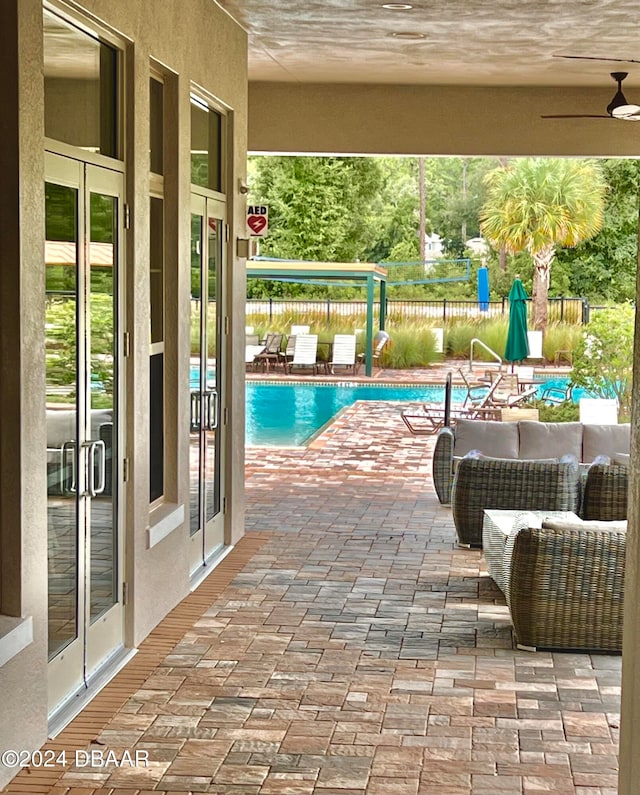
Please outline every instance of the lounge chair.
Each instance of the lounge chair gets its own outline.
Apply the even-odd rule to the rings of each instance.
[[[264,350],[264,344],[260,344],[258,335],[254,334],[245,334],[245,363],[248,365],[254,365],[255,357]]]
[[[381,355],[385,346],[391,340],[389,335],[385,330],[380,330],[375,334],[373,342],[372,361],[373,366],[379,365]],[[357,364],[359,366],[366,361],[366,353],[361,353],[357,355]]]
[[[558,405],[572,400],[573,385],[569,383],[566,387],[553,385],[544,388],[541,395],[541,400],[548,404]]]
[[[295,347],[292,360],[285,363],[285,372],[291,373],[293,367],[312,367],[315,375],[317,371],[318,366],[317,361],[317,349],[318,339],[317,335],[305,334],[300,334],[295,336]]]
[[[497,380],[498,382],[497,387],[492,394],[490,405],[497,407],[511,408],[525,402],[536,394],[538,387],[532,386],[525,389],[521,389],[518,375],[514,373],[501,374]]]
[[[479,384],[472,384],[465,374],[462,368],[458,368],[458,372],[463,381],[466,390],[466,394],[462,404],[463,408],[467,408],[476,405],[482,404],[485,400],[488,390],[492,390],[496,388],[501,378],[501,373],[491,374],[491,385],[485,383]]]
[[[278,354],[278,360],[282,365],[286,373],[288,363],[292,361],[294,355],[296,340],[296,335],[290,335],[287,340],[284,352],[281,349]]]
[[[424,403],[420,410],[408,411],[401,412],[401,417],[404,423],[411,433],[415,435],[431,435],[438,432],[445,424],[445,409],[441,407],[434,407]],[[483,386],[484,394],[475,404],[470,402],[466,405],[452,407],[449,413],[449,423],[454,425],[457,419],[473,419],[500,420],[500,407],[492,406],[491,401],[494,392],[500,382],[499,378],[488,388]]]
[[[327,363],[330,370],[331,374],[335,374],[335,367],[338,366],[352,369],[355,375],[357,365],[356,360],[356,335],[346,334],[335,334],[333,340],[331,361]]]
[[[282,342],[283,334],[275,333],[271,333],[266,336],[263,349],[255,357],[253,363],[255,367],[262,366],[268,373],[270,364],[276,365],[279,359],[279,355]]]

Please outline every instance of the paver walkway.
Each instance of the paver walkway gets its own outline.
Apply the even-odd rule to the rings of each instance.
[[[87,749],[148,752],[149,767],[67,768],[52,788],[23,772],[6,791],[46,793],[117,795],[206,792],[221,795],[533,795],[611,795],[615,794],[620,667],[619,656],[514,651],[505,599],[486,574],[481,551],[457,549],[450,510],[438,504],[429,476],[432,437],[411,438],[400,420],[398,406],[377,402],[355,404],[308,449],[251,449],[247,455],[247,537],[222,565],[241,555],[216,592],[203,590],[187,621],[165,620],[178,634]],[[243,544],[251,550],[241,561]]]

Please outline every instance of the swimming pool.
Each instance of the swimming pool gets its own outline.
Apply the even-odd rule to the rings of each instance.
[[[444,387],[426,385],[409,385],[365,384],[269,383],[248,381],[246,385],[246,445],[251,446],[301,446],[336,415],[342,409],[359,400],[381,400],[444,403]],[[455,387],[452,391],[452,403],[461,403],[467,390]],[[540,384],[539,394],[546,385],[564,385],[567,381],[547,380]]]

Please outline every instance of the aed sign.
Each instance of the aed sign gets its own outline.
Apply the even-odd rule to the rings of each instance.
[[[247,224],[249,232],[252,236],[265,236],[268,231],[268,207],[266,206],[256,205],[258,206],[248,206],[247,211]]]

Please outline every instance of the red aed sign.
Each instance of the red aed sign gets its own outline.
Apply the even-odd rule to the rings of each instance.
[[[252,236],[266,236],[268,229],[268,206],[248,206],[247,211],[247,224],[249,232]]]

